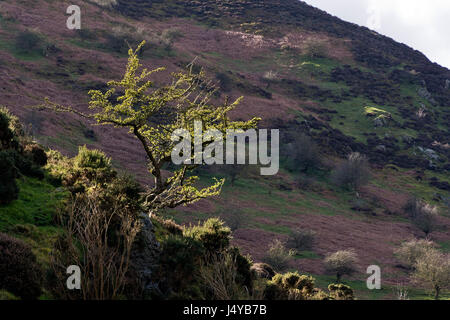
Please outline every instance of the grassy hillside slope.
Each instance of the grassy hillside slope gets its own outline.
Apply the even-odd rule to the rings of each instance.
[[[220,216],[237,225],[233,241],[257,261],[261,259],[274,239],[286,240],[290,232],[300,227],[313,230],[318,234],[313,250],[297,255],[290,268],[326,278],[322,260],[327,253],[353,247],[359,256],[358,271],[351,283],[365,297],[391,297],[396,284],[410,281],[393,252],[403,241],[416,237],[423,237],[423,233],[410,223],[403,209],[408,198],[416,196],[439,208],[438,229],[430,236],[448,253],[450,245],[450,149],[449,145],[450,95],[450,71],[430,62],[421,53],[367,29],[347,23],[298,1],[212,1],[158,1],[118,0],[116,6],[98,6],[95,1],[72,1],[82,8],[82,30],[76,31],[66,29],[66,2],[55,0],[0,1],[0,103],[5,104],[30,127],[30,131],[40,143],[73,156],[78,146],[83,144],[104,150],[113,160],[115,167],[135,175],[140,182],[147,183],[145,158],[134,139],[108,127],[98,127],[74,116],[53,114],[26,108],[41,103],[44,97],[86,112],[88,101],[87,90],[105,88],[105,82],[119,78],[126,62],[127,41],[133,46],[145,39],[149,42],[141,59],[147,67],[165,66],[168,70],[155,75],[157,85],[168,79],[169,72],[178,70],[195,60],[221,88],[216,99],[246,97],[233,115],[237,119],[258,116],[263,118],[262,127],[281,129],[281,144],[289,145],[303,133],[310,136],[320,149],[322,166],[306,173],[291,167],[289,153],[283,158],[281,171],[276,177],[261,177],[254,168],[243,168],[232,186],[229,179],[220,197],[164,213],[181,223],[194,223],[212,216]],[[47,236],[58,231],[47,227],[48,212],[60,192],[46,183],[26,178],[22,181],[19,199],[0,211],[0,229],[16,234],[29,233],[28,240],[45,255]],[[332,184],[330,170],[352,151],[368,155],[372,173],[369,183],[356,193]],[[367,266],[373,264],[381,266],[386,287],[379,293],[368,293],[364,288]],[[34,45],[24,49],[17,37],[27,32],[38,37]],[[221,175],[230,178],[228,171],[207,169],[199,171],[203,179]],[[411,292],[412,296],[422,297],[423,292]]]

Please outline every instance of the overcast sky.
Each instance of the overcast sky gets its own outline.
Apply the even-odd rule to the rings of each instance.
[[[450,0],[432,0],[428,1],[420,0],[303,0],[306,2],[344,20],[368,27],[422,52],[432,61],[444,66],[450,69]]]

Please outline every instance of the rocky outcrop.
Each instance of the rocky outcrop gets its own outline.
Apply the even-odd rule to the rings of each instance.
[[[142,227],[136,238],[135,242],[133,246],[131,255],[132,269],[136,273],[144,296],[146,296],[158,289],[157,284],[153,282],[152,277],[156,267],[160,251],[160,245],[155,236],[154,232],[153,225],[148,215],[142,213],[141,215]]]

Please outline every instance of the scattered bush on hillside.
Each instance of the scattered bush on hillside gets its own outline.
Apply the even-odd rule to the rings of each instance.
[[[426,252],[418,258],[414,266],[413,279],[419,283],[424,284],[428,288],[433,291],[435,300],[439,300],[442,290],[450,288],[450,255],[442,253],[435,249],[433,249]]]
[[[405,211],[415,226],[425,233],[425,236],[427,236],[433,232],[437,226],[437,222],[436,219],[438,215],[438,211],[437,207],[431,205],[419,200],[415,198],[410,198],[407,202],[404,207]]]
[[[288,148],[285,152],[289,161],[289,169],[293,171],[299,171],[305,173],[311,170],[319,168],[321,164],[320,155],[318,147],[314,141],[308,136],[302,133],[298,138],[295,138],[294,142]]]
[[[231,230],[231,231],[235,231],[239,229],[244,225],[245,219],[245,215],[240,211],[236,208],[233,208],[233,207],[228,209],[226,214],[222,217],[226,224]]]
[[[295,255],[295,251],[287,249],[280,240],[276,239],[270,246],[266,254],[261,260],[266,263],[272,267],[278,272],[282,272],[288,269],[289,265],[293,258],[291,258]]]
[[[413,269],[419,258],[420,258],[427,252],[435,248],[435,244],[431,241],[422,239],[418,240],[414,239],[403,243],[395,252],[395,253],[405,266],[411,269]]]
[[[327,255],[324,261],[325,267],[327,272],[335,274],[336,276],[337,283],[340,283],[342,276],[348,275],[349,276],[353,274],[356,270],[355,265],[357,261],[357,256],[355,252],[350,250],[343,250]]]
[[[291,233],[287,242],[287,247],[291,249],[294,249],[298,251],[304,251],[311,250],[315,241],[316,232],[309,230],[301,229],[297,229]]]
[[[29,31],[22,31],[24,32],[19,32],[15,40],[15,48],[20,51],[25,53],[29,53],[41,51],[42,53],[43,47],[43,42],[40,36],[37,34],[33,32]]]
[[[216,74],[216,78],[219,82],[219,86],[221,91],[224,92],[230,92],[232,88],[232,84],[233,82],[229,75],[228,75],[225,73],[220,72]]]
[[[331,179],[338,186],[352,190],[356,190],[362,186],[368,183],[370,175],[368,161],[366,157],[356,152],[357,153],[352,153],[348,156],[347,160],[340,164],[336,168],[332,173]]]
[[[33,300],[38,298],[41,294],[41,287],[42,281],[41,276],[42,272],[30,247],[22,241],[11,237],[0,232],[0,289],[4,289],[25,300]]]
[[[325,45],[324,44],[317,41],[312,40],[307,43],[305,50],[304,48],[304,52],[305,54],[308,58],[313,59],[322,58],[326,57],[327,53],[327,49]]]
[[[174,41],[182,36],[182,34],[180,30],[176,28],[167,28],[169,29],[164,29],[159,36],[159,44],[163,46],[163,47],[167,52],[171,51],[173,47]]]

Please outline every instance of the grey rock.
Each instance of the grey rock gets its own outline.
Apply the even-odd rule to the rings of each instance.
[[[386,146],[384,145],[379,145],[374,148],[378,151],[383,152],[383,153],[387,151]]]
[[[387,120],[386,119],[386,118],[379,117],[379,118],[374,119],[374,126],[377,127],[386,127],[388,124]]]
[[[141,213],[140,218],[142,222],[142,227],[140,231],[137,235],[131,253],[131,261],[133,270],[135,271],[137,275],[144,294],[145,295],[157,290],[157,285],[152,280],[152,276],[157,266],[157,263],[160,252],[160,245],[155,236],[152,222],[147,214]]]
[[[426,100],[432,104],[435,105],[436,103],[435,99],[433,98],[431,93],[427,90],[426,86],[420,87],[417,91],[420,97]]]

